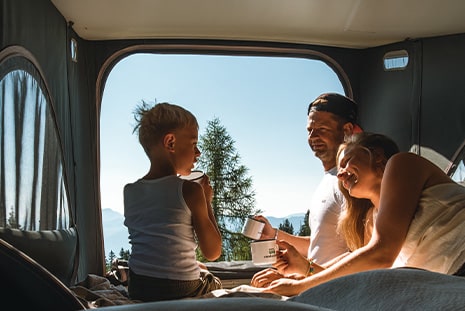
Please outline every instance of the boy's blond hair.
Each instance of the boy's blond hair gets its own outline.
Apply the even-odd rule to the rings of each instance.
[[[151,108],[146,102],[142,101],[141,105],[137,107],[134,113],[136,121],[136,125],[133,131],[138,131],[139,141],[147,155],[149,154],[150,147],[162,140],[165,135],[178,129],[194,126],[198,128],[198,123],[196,117],[189,111],[179,106],[165,102],[156,104]]]

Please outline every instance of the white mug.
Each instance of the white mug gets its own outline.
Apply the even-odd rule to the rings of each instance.
[[[198,170],[194,170],[188,175],[180,175],[179,178],[186,180],[198,182],[200,182],[204,175],[205,175],[203,171]]]
[[[254,219],[252,216],[249,216],[244,224],[242,231],[242,234],[251,239],[256,240],[260,239],[265,223],[262,221]]]
[[[270,239],[266,240],[258,240],[252,241],[251,244],[252,262],[256,265],[263,265],[272,264],[276,262],[277,258],[277,254],[279,249],[275,239]]]

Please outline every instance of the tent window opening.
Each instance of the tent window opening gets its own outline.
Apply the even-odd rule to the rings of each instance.
[[[403,70],[406,68],[409,62],[409,58],[408,53],[406,50],[396,50],[398,51],[393,51],[389,52],[384,55],[383,60],[384,70],[388,71]]]
[[[70,51],[71,59],[73,62],[77,62],[77,42],[74,38],[70,40]]]
[[[61,147],[49,96],[39,72],[29,60],[20,56],[8,58],[0,64],[0,176],[0,228],[6,228],[26,230],[47,230],[64,229],[70,227],[70,214]]]

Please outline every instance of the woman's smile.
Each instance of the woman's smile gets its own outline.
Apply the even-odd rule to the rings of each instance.
[[[353,186],[358,183],[358,179],[356,175],[350,172],[346,171],[344,173],[340,173],[338,174],[338,178],[341,179],[343,187],[349,191],[350,192]]]

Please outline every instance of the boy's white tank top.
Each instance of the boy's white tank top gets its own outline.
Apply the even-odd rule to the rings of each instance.
[[[182,193],[182,186],[184,181],[173,175],[153,180],[145,180],[141,179],[124,187],[124,207],[125,225],[128,229],[131,248],[131,253],[128,264],[130,269],[137,274],[159,278],[178,280],[197,280],[200,276],[200,270],[196,261],[195,250],[197,245],[195,241],[192,223],[191,212],[184,200]]]

